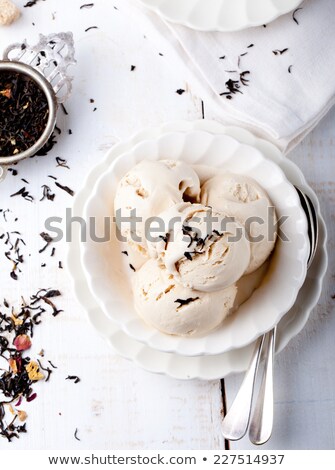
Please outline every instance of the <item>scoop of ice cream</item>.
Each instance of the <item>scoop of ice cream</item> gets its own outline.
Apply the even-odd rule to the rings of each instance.
[[[250,241],[251,253],[250,263],[246,272],[248,274],[256,270],[264,263],[271,253],[274,248],[276,240],[276,217],[275,210],[267,194],[256,181],[251,178],[234,174],[224,173],[226,174],[220,174],[210,179],[202,186],[201,195],[201,204],[212,206],[214,210],[221,211],[229,216],[233,217],[245,226]]]
[[[0,0],[0,25],[9,25],[15,21],[20,15],[20,11],[16,5],[10,0]]]
[[[136,311],[145,322],[166,334],[184,336],[199,336],[207,333],[218,326],[229,314],[234,302],[237,291],[235,285],[220,291],[208,293],[192,290],[179,284],[172,274],[160,266],[157,260],[151,259],[134,275],[133,290]]]
[[[121,179],[117,189],[114,204],[117,225],[121,233],[127,240],[131,240],[145,248],[147,247],[146,238],[146,221],[175,204],[182,202],[185,197],[188,200],[193,200],[198,201],[200,193],[200,184],[199,179],[195,171],[188,165],[180,161],[167,160],[157,161],[149,161],[145,160],[138,164]],[[120,220],[120,216],[123,218],[130,218],[133,222],[127,222]],[[138,218],[135,225],[135,217]]]
[[[122,253],[127,256],[127,263],[133,267],[136,271],[142,267],[149,259],[148,255],[147,250],[140,245],[130,241],[121,245],[122,249],[121,248]]]
[[[228,218],[222,213],[199,204],[182,203],[174,206],[160,214],[162,232],[157,231],[152,241],[148,241],[148,252],[151,257],[158,258],[159,262],[185,287],[207,292],[211,292],[226,288],[238,281],[245,272],[250,263],[250,244],[245,233],[244,227],[239,223]]]

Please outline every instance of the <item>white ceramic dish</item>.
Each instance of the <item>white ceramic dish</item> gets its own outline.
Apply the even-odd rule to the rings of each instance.
[[[236,31],[256,26],[260,26],[268,23],[298,7],[302,2],[302,0],[138,0],[145,6],[149,8],[168,21],[186,26],[201,31],[218,31],[225,32]]]
[[[195,131],[188,133],[169,133],[154,139],[141,142],[128,152],[117,158],[97,182],[87,203],[85,217],[87,221],[94,218],[97,233],[102,233],[105,218],[113,216],[113,203],[118,182],[131,168],[144,159],[155,160],[165,159],[168,154],[170,159],[179,160],[198,165],[204,164],[254,178],[267,192],[276,208],[278,218],[288,216],[284,229],[289,242],[278,241],[271,263],[270,269],[266,276],[265,280],[248,301],[243,304],[234,315],[229,316],[217,329],[202,337],[185,337],[166,335],[145,323],[133,309],[128,266],[122,271],[122,247],[113,236],[113,242],[98,243],[89,238],[83,245],[83,264],[89,285],[103,311],[131,337],[157,350],[191,356],[208,354],[215,355],[245,346],[262,334],[275,326],[282,317],[293,305],[306,275],[306,268],[309,248],[306,217],[300,205],[298,194],[277,165],[270,161],[258,150],[251,146],[242,144],[232,137],[225,135],[215,135],[205,132]]]
[[[73,211],[74,216],[82,217],[85,204],[93,186],[101,174],[117,156],[131,148],[143,139],[156,137],[166,132],[177,131],[187,132],[193,129],[203,130],[217,134],[223,133],[233,136],[240,141],[258,148],[281,167],[292,184],[300,186],[312,199],[318,211],[318,216],[320,227],[320,235],[317,253],[312,266],[309,270],[304,284],[299,293],[296,304],[283,318],[278,324],[276,346],[277,352],[282,350],[294,336],[298,334],[304,327],[312,310],[315,306],[321,293],[323,280],[327,267],[327,260],[326,243],[327,237],[325,224],[321,215],[318,201],[316,195],[308,185],[300,169],[288,159],[283,157],[280,151],[274,146],[268,142],[257,138],[248,131],[233,127],[226,127],[214,121],[200,120],[195,122],[180,121],[168,123],[161,126],[144,130],[129,140],[115,146],[108,152],[104,161],[92,169],[82,189],[77,195],[74,202]],[[89,289],[83,270],[80,251],[81,250],[79,229],[76,225],[73,229],[72,241],[69,245],[68,258],[68,269],[71,276],[75,295],[95,330],[109,343],[118,354],[148,371],[166,375],[179,379],[191,379],[214,380],[245,370],[248,364],[253,345],[217,356],[208,356],[184,357],[173,354],[159,352],[131,339],[113,322],[105,316]]]

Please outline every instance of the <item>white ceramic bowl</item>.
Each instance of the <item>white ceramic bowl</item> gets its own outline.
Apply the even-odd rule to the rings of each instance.
[[[241,30],[249,27],[258,26],[268,23],[298,7],[302,2],[302,0],[138,0],[144,5],[157,13],[167,20],[176,23],[201,31],[220,31],[224,32]]]
[[[278,217],[285,215],[289,217],[285,225],[285,232],[290,241],[277,243],[270,269],[264,281],[248,301],[243,304],[236,313],[225,320],[220,327],[204,337],[187,338],[166,335],[147,325],[143,321],[136,313],[132,305],[132,296],[127,275],[122,270],[120,247],[113,236],[113,242],[97,243],[89,238],[83,246],[83,265],[89,285],[103,311],[118,324],[129,336],[158,350],[192,356],[198,355],[217,354],[245,346],[253,341],[260,335],[275,326],[282,317],[293,305],[305,278],[309,246],[307,234],[307,222],[296,191],[276,164],[266,159],[259,150],[247,145],[241,144],[233,138],[225,135],[214,135],[199,131],[185,133],[169,133],[155,139],[142,141],[130,151],[117,158],[97,182],[85,208],[85,219],[95,218],[96,233],[101,234],[104,226],[104,218],[113,216],[113,202],[117,185],[126,172],[143,159],[158,160],[166,158],[179,159],[191,164],[204,164],[252,177],[267,191],[276,208]]]

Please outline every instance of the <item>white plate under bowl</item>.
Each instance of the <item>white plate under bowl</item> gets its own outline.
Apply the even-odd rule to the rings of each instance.
[[[88,176],[82,189],[78,192],[73,204],[73,216],[83,217],[84,209],[92,188],[103,171],[107,170],[113,160],[142,140],[159,136],[167,132],[176,131],[186,132],[196,129],[219,134],[231,135],[241,142],[246,143],[258,148],[281,167],[292,184],[299,186],[302,190],[310,196],[317,210],[320,230],[319,242],[316,256],[311,267],[308,271],[306,279],[298,295],[297,302],[278,324],[276,339],[276,352],[281,351],[304,327],[312,310],[316,305],[322,290],[322,285],[328,263],[326,247],[327,237],[326,227],[321,214],[317,197],[306,181],[300,169],[291,161],[283,156],[275,146],[265,140],[259,139],[249,132],[243,129],[235,127],[226,127],[214,121],[204,120],[196,121],[177,121],[144,130],[130,139],[115,146],[107,153],[105,160],[92,169]],[[116,353],[148,371],[165,375],[184,380],[189,379],[216,380],[227,376],[233,373],[241,372],[247,368],[253,345],[237,350],[214,356],[204,356],[186,357],[154,350],[145,345],[134,340],[125,334],[116,323],[107,318],[97,303],[88,286],[81,261],[80,229],[76,224],[73,228],[72,241],[68,245],[67,267],[73,283],[74,294],[95,331],[109,343]]]
[[[89,285],[103,311],[131,337],[157,350],[191,356],[200,355],[215,355],[245,346],[276,325],[281,318],[293,305],[306,276],[306,268],[309,251],[306,216],[301,207],[298,194],[278,165],[269,160],[256,148],[246,145],[227,135],[219,135],[198,131],[186,133],[169,133],[154,139],[143,141],[128,152],[118,157],[98,180],[87,203],[85,214],[86,221],[94,219],[96,233],[103,234],[105,219],[113,215],[113,203],[118,182],[132,168],[142,160],[160,160],[167,157],[174,160],[181,160],[192,165],[205,165],[254,178],[268,193],[276,209],[278,218],[287,217],[283,230],[290,241],[286,242],[278,241],[269,269],[261,285],[247,301],[239,307],[238,311],[224,320],[219,327],[203,337],[186,337],[167,335],[148,325],[140,318],[133,308],[131,287],[128,274],[134,275],[128,266],[122,271],[122,247],[116,239],[114,223],[112,241],[98,243],[90,238],[83,245],[83,265]]]
[[[145,6],[149,8],[165,19],[174,23],[181,24],[199,31],[217,31],[226,32],[242,30],[251,27],[264,25],[293,10],[301,4],[303,0],[138,0]]]

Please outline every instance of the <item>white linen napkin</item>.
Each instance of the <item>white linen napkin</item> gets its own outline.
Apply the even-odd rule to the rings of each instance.
[[[211,32],[201,32],[167,22],[145,8],[140,7],[156,28],[174,47],[181,59],[187,64],[191,74],[192,84],[204,101],[215,110],[216,118],[222,122],[239,124],[274,142],[285,152],[291,150],[320,120],[329,110],[335,101],[335,0],[305,0],[294,16],[290,13],[267,25],[233,33]]]

